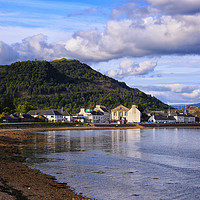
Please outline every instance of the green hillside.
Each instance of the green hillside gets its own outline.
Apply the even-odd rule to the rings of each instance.
[[[87,65],[82,63],[77,60],[72,60],[62,59],[55,61],[48,62],[46,61],[32,61],[18,62],[8,65],[0,66],[0,95],[1,93],[0,101],[2,101],[6,94],[10,94],[14,101],[15,105],[16,105],[23,101],[28,101],[34,106],[41,108],[47,107],[56,108],[64,107],[69,109],[72,112],[77,112],[81,107],[92,108],[97,104],[105,105],[109,110],[121,104],[122,104],[130,108],[133,103],[137,103],[148,109],[159,110],[168,108],[168,106],[157,99],[146,94],[137,89],[128,87],[125,83],[117,81],[94,70]]]

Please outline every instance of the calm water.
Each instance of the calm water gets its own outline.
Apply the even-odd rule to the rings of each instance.
[[[71,186],[75,191],[91,198],[95,198],[101,200],[129,200],[134,199],[149,200],[174,199],[178,200],[182,199],[193,200],[200,199],[200,130],[196,129],[155,129],[133,130],[107,130],[73,131],[64,131],[46,132],[44,138],[37,134],[31,144],[23,150],[29,166],[39,169],[43,172],[55,176],[60,182],[64,182]]]

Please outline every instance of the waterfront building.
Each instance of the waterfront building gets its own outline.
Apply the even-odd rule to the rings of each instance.
[[[27,113],[30,115],[35,118],[41,116],[42,116],[46,118],[48,122],[72,122],[73,120],[72,116],[65,110],[63,108],[61,109],[43,110],[31,110]]]
[[[131,109],[128,108],[122,105],[120,105],[115,108],[111,110],[111,120],[114,121],[125,121],[130,123],[139,122],[137,123],[141,122],[141,112],[139,110],[137,105],[132,105]]]

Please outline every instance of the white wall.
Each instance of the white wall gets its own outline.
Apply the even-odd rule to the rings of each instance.
[[[141,122],[141,113],[138,109],[136,105],[132,105],[132,107],[128,112],[128,114],[127,119],[129,123],[132,123],[137,122],[137,123]]]

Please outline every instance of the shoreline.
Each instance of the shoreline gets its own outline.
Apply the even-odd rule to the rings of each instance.
[[[19,148],[26,145],[25,141],[33,137],[33,132],[39,132],[51,130],[39,129],[35,129],[8,129],[0,130],[0,185],[0,200],[11,200],[15,199],[20,200],[38,200],[42,199],[53,200],[92,200],[85,197],[80,194],[76,194],[70,187],[67,183],[60,183],[52,176],[43,173],[38,170],[29,168],[26,164],[23,163],[24,159],[20,153]]]
[[[98,130],[121,129],[136,129],[169,128],[200,128],[200,124],[197,125],[185,126],[182,124],[174,125],[156,124],[155,123],[153,127],[152,124],[148,124],[145,126],[138,125],[132,126],[122,126],[124,127],[117,126],[111,127],[101,126],[73,127],[35,128],[13,129],[0,129],[0,171],[1,169],[0,178],[0,200],[5,200],[16,199],[25,200],[29,199],[31,200],[46,199],[53,200],[57,199],[82,200],[90,200],[90,199],[74,193],[74,191],[65,183],[60,183],[52,176],[44,174],[38,170],[30,168],[23,163],[23,158],[20,154],[19,148],[26,145],[25,141],[30,138],[34,137],[34,132],[56,131],[73,130]]]

